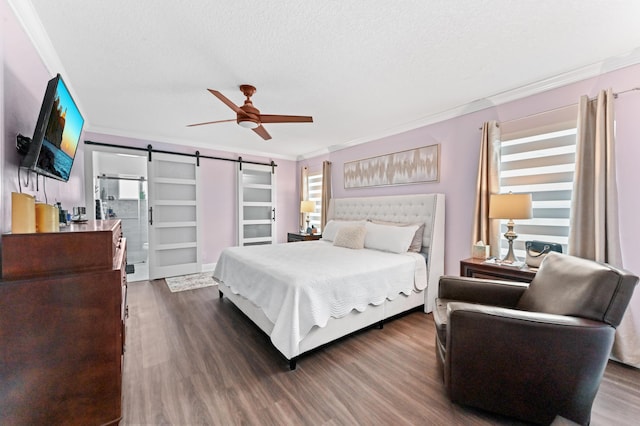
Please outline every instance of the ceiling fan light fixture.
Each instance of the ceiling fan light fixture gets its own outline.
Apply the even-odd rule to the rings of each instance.
[[[236,113],[236,121],[239,126],[252,130],[265,141],[273,138],[262,125],[264,123],[309,123],[313,122],[312,117],[308,116],[286,115],[263,114],[255,107],[254,107],[250,98],[256,91],[255,87],[250,85],[241,85],[240,89],[246,97],[243,106],[238,106],[217,90],[206,89],[213,95]],[[188,125],[188,127],[233,121],[233,119],[229,120],[220,120]]]
[[[239,120],[238,123],[241,127],[250,129],[254,129],[258,127],[260,125],[257,122],[249,120]]]

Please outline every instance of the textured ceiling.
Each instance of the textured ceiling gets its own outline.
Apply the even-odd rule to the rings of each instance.
[[[640,1],[584,0],[446,0],[270,1],[138,0],[134,1],[32,0],[33,9],[15,5],[28,1],[9,0],[20,13],[34,12],[53,48],[61,72],[84,111],[88,130],[244,153],[266,154],[282,158],[298,158],[361,142],[420,125],[432,117],[461,106],[620,57],[636,54],[640,45]],[[186,124],[235,118],[235,114],[205,89],[217,89],[240,106],[244,98],[237,86],[246,82],[257,86],[253,104],[266,114],[313,115],[313,124],[265,124],[273,139],[267,142],[232,122],[187,129]]]

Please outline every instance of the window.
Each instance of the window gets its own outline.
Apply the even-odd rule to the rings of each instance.
[[[529,220],[517,220],[515,228],[518,237],[514,242],[514,250],[519,258],[525,258],[525,241],[538,240],[560,243],[566,254],[567,250],[575,162],[577,105],[501,124],[501,162],[500,181],[501,193],[532,193],[533,218]],[[505,255],[508,247],[507,240],[501,234],[501,253]],[[506,220],[501,225],[502,233],[506,232]]]
[[[320,234],[322,231],[320,225],[321,221],[322,203],[322,171],[318,172],[309,172],[307,179],[308,200],[315,202],[315,211],[309,214],[310,225],[314,225]]]
[[[137,200],[140,196],[139,184],[139,180],[118,179],[119,189],[119,194],[118,199],[130,199]]]

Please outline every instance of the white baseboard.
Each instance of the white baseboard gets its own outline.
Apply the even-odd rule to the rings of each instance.
[[[201,272],[212,272],[215,270],[216,264],[217,263],[212,263],[208,264],[202,264],[201,267]]]

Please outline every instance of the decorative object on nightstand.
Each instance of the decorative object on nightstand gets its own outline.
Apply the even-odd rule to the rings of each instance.
[[[309,213],[311,213],[315,211],[315,204],[314,202],[309,200],[304,200],[306,201],[301,201],[300,210],[301,212],[306,214],[306,219],[307,227],[305,228],[307,233],[309,234],[311,233],[311,229],[309,224],[310,222],[309,217]]]
[[[554,251],[562,253],[562,247],[559,243],[540,241],[525,241],[526,259],[526,264],[531,267],[539,267],[541,263],[544,258],[550,251]]]
[[[489,245],[485,245],[483,241],[479,241],[473,245],[472,248],[472,257],[475,258],[482,259],[486,259],[490,257],[490,247]]]
[[[504,235],[508,241],[509,247],[507,253],[501,262],[509,264],[518,262],[513,250],[513,240],[517,238],[517,234],[514,231],[514,219],[528,219],[532,218],[532,198],[531,194],[517,194],[509,193],[507,194],[492,194],[490,199],[489,212],[489,218],[494,219],[508,219],[507,226],[507,231]]]

